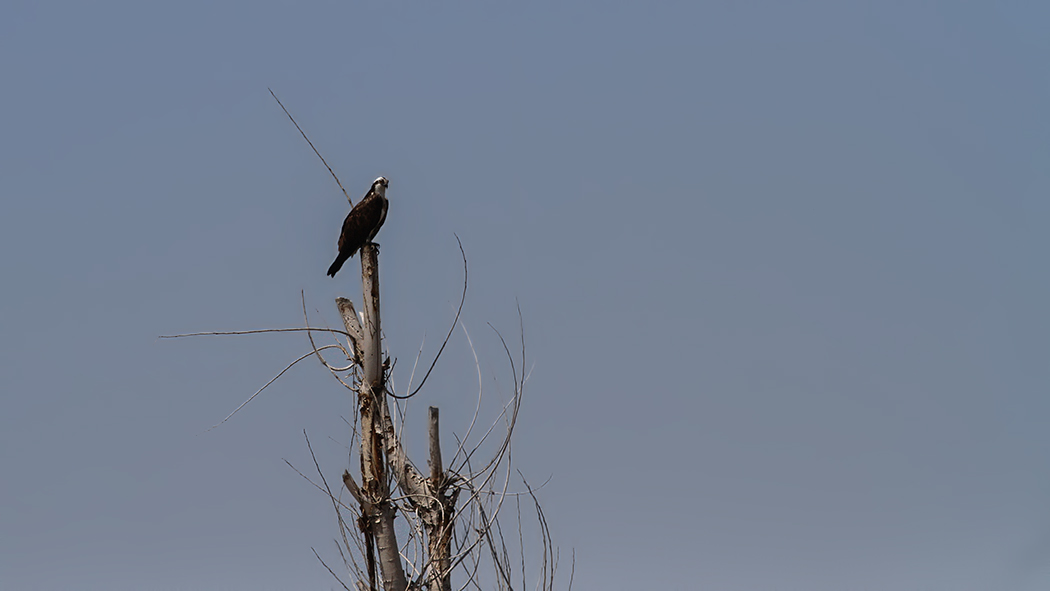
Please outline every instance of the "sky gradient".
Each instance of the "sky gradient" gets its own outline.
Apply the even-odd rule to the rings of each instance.
[[[384,329],[402,384],[421,343],[427,360],[452,319],[462,280],[457,234],[469,258],[470,284],[463,322],[479,350],[488,413],[504,401],[510,378],[491,324],[516,339],[520,303],[531,372],[514,449],[515,465],[533,481],[551,479],[539,495],[563,555],[576,549],[576,589],[698,589],[716,591],[1042,591],[1050,587],[1050,168],[1050,5],[1035,2],[445,3],[15,2],[0,7],[0,586],[16,590],[325,590],[337,587],[309,550],[331,557],[336,529],[328,502],[282,462],[309,467],[305,428],[328,475],[342,473],[349,397],[315,362],[300,364],[219,429],[207,430],[310,346],[300,334],[161,340],[160,334],[302,325],[301,296],[316,322],[336,323],[335,296],[360,297],[356,258],[334,281],[325,276],[347,205],[334,182],[267,92],[270,87],[291,110],[356,201],[379,174],[390,178],[388,219],[380,235]],[[477,395],[476,369],[464,336],[459,333],[405,425],[411,451],[423,449],[425,406],[440,405],[446,446],[468,425]]]

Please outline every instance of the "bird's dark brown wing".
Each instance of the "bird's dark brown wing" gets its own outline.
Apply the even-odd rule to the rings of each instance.
[[[366,197],[359,202],[345,218],[338,243],[338,255],[327,275],[334,276],[345,261],[352,257],[368,240],[375,236],[385,217],[385,204],[382,198],[370,192]]]

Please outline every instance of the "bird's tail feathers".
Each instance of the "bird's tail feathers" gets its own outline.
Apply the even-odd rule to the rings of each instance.
[[[340,256],[336,258],[332,265],[330,267],[327,273],[328,276],[334,277],[341,268],[344,263],[347,259]]]

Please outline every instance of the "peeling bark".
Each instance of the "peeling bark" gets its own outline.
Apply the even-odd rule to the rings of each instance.
[[[408,585],[400,555],[394,526],[395,508],[390,498],[384,450],[384,423],[389,421],[384,388],[384,371],[382,361],[378,256],[378,249],[374,243],[367,243],[360,251],[362,272],[363,308],[364,322],[359,324],[352,305],[348,300],[337,302],[348,332],[353,335],[361,334],[360,343],[354,343],[362,374],[358,389],[358,403],[361,421],[361,486],[357,488],[361,499],[363,530],[366,536],[373,536],[384,591],[405,591]],[[344,482],[352,493],[351,484],[354,479],[344,477]]]
[[[361,349],[364,341],[363,329],[357,315],[352,301],[346,298],[340,297],[336,299],[337,307],[343,320],[346,330],[349,334],[355,357],[359,358]]]

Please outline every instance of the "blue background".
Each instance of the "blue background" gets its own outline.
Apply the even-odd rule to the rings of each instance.
[[[421,345],[428,360],[452,318],[462,280],[457,233],[471,263],[465,324],[478,349],[485,392],[482,416],[491,421],[510,390],[510,376],[490,322],[515,341],[520,303],[531,372],[514,449],[514,464],[535,483],[553,477],[539,494],[563,556],[576,549],[576,589],[840,590],[1044,590],[1050,586],[1050,272],[1050,117],[1050,10],[1039,2],[445,2],[141,2],[8,2],[0,16],[0,588],[27,590],[331,589],[337,586],[308,549],[332,559],[336,531],[329,503],[282,462],[311,468],[301,431],[307,429],[329,478],[343,471],[350,397],[315,361],[301,363],[219,429],[207,430],[309,346],[302,334],[158,340],[160,334],[302,325],[301,292],[313,320],[337,325],[334,296],[360,297],[355,261],[335,281],[325,276],[348,204],[266,89],[277,92],[357,200],[380,173],[390,178],[390,214],[380,235],[384,325],[400,388]],[[477,398],[477,372],[463,333],[456,333],[443,364],[408,411],[407,444],[422,464],[425,406],[441,406],[446,447],[465,431]]]

